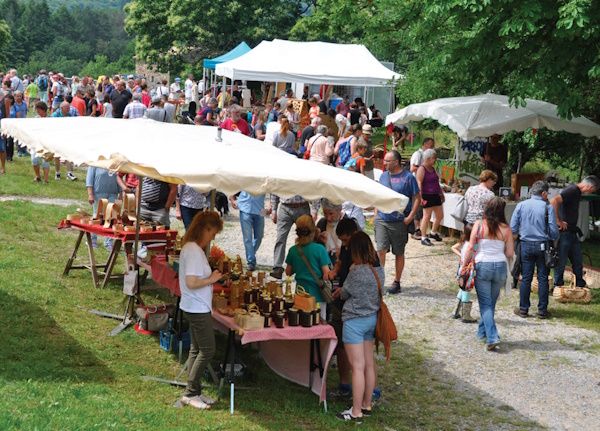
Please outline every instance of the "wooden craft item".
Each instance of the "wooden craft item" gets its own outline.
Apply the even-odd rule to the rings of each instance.
[[[67,220],[70,221],[79,221],[84,217],[80,214],[68,214],[67,216]]]
[[[136,221],[135,213],[136,203],[135,198],[135,194],[125,194],[123,201],[123,207],[122,218],[127,218],[132,221]]]
[[[94,217],[97,219],[103,220],[104,212],[108,204],[108,199],[100,199],[98,202],[96,213]]]

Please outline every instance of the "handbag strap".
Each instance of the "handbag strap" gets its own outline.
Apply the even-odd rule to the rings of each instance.
[[[545,221],[546,227],[547,241],[550,245],[550,241],[549,220],[549,204],[546,200],[546,206]]]
[[[318,285],[319,283],[319,279],[316,274],[315,272],[309,263],[305,255],[304,254],[300,245],[297,245],[298,250],[300,255],[304,261],[310,272],[317,283]]]
[[[382,292],[380,280],[377,274],[372,265],[369,265],[369,266],[373,273],[377,281],[380,298],[381,303],[383,303]]]

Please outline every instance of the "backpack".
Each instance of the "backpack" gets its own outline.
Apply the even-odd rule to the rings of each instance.
[[[345,141],[346,142],[341,143],[338,149],[339,159],[339,166],[343,166],[345,168],[346,163],[351,159],[351,148],[350,141],[353,138],[351,137]]]
[[[358,172],[357,165],[356,167],[357,161],[363,156],[360,156],[356,158],[352,158],[346,162],[343,166],[343,169],[346,170],[356,172]]]
[[[38,79],[38,86],[41,91],[46,91],[48,88],[48,84],[46,76],[39,76]]]

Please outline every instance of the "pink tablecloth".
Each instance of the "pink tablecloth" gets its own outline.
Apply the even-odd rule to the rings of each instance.
[[[334,329],[329,325],[318,325],[310,328],[286,326],[280,329],[273,326],[265,329],[252,331],[244,331],[241,341],[242,344],[259,343],[261,355],[270,368],[282,377],[309,388],[309,373],[310,339],[320,339],[320,348],[324,373],[321,379],[318,368],[313,371],[313,384],[312,391],[320,397],[320,402],[326,401],[326,385],[327,369],[337,343],[337,339]],[[215,328],[226,334],[230,329],[236,330],[241,329],[234,323],[233,318],[214,312],[213,317]],[[317,361],[315,352],[314,363]]]

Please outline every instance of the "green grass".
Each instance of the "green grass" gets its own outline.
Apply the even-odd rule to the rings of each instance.
[[[225,388],[222,401],[210,412],[199,412],[190,408],[176,409],[172,406],[182,389],[140,379],[142,375],[174,378],[180,368],[176,356],[163,351],[155,337],[139,335],[130,328],[113,338],[106,336],[116,325],[116,321],[99,317],[88,312],[94,308],[120,314],[124,305],[121,282],[112,282],[104,290],[93,287],[90,274],[85,271],[74,271],[62,278],[62,271],[76,238],[76,231],[55,229],[60,220],[78,207],[36,204],[26,200],[1,202],[0,221],[0,333],[0,430],[7,430],[279,430],[314,429],[343,430],[349,426],[337,420],[334,413],[346,408],[344,403],[329,403],[329,414],[319,407],[317,397],[305,388],[287,381],[274,374],[251,347],[242,347],[240,357],[249,367],[250,375],[244,385],[256,387],[255,391],[236,391],[236,414],[229,415],[229,390]],[[426,341],[413,345],[401,330],[401,339],[392,346],[392,360],[388,363],[379,362],[379,384],[384,398],[373,417],[365,419],[364,429],[425,430],[478,430],[502,425],[504,429],[537,429],[542,427],[445,370],[443,362],[436,359]],[[25,193],[30,181],[28,160],[19,159],[9,166],[9,174],[0,179],[0,193],[5,195],[7,188]],[[61,180],[26,195],[66,197],[83,200],[85,194],[83,182],[71,183]],[[153,292],[143,294],[148,304],[168,300],[165,294]],[[216,359],[222,359],[226,338],[218,334]],[[328,387],[337,386],[337,372],[331,368]],[[216,388],[208,387],[207,394],[216,396]],[[107,256],[106,250],[99,248],[100,259]],[[85,252],[79,252],[79,259],[85,262]],[[121,256],[116,269],[124,268]]]

